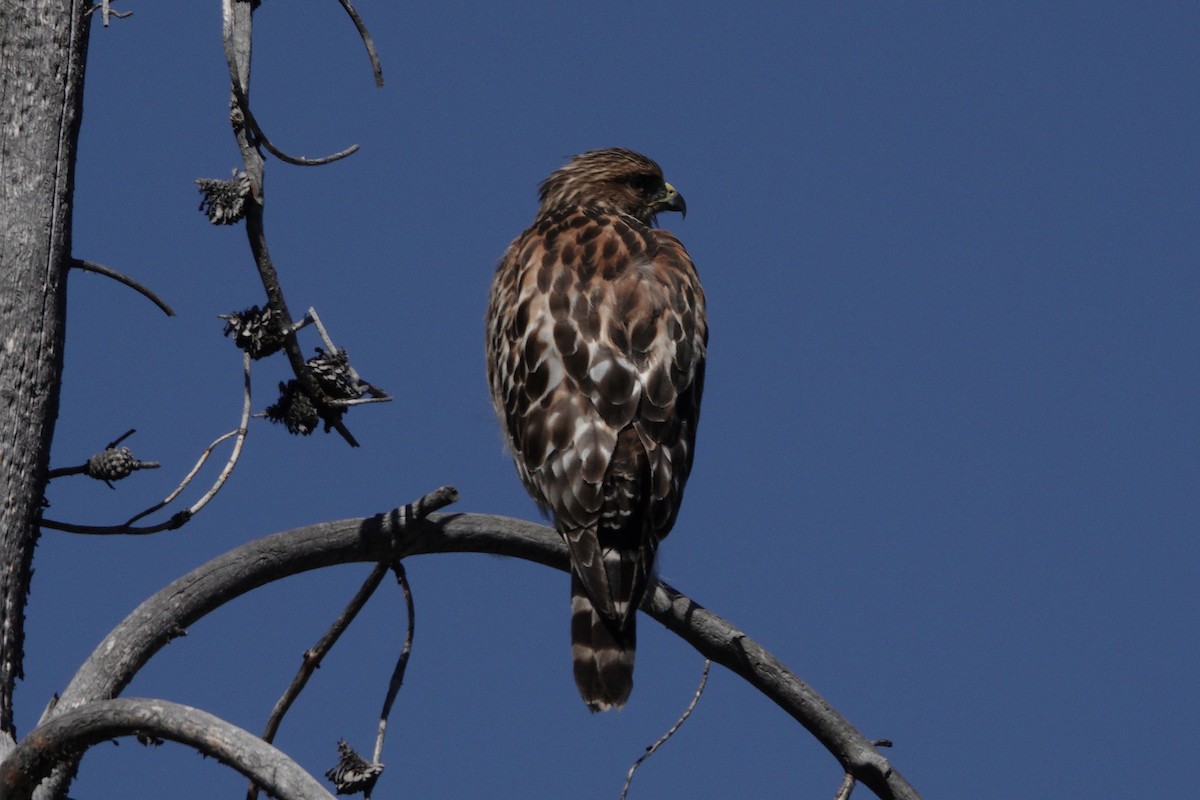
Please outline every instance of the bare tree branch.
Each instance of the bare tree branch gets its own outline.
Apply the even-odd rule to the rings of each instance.
[[[402,685],[412,647],[415,628],[415,611],[412,593],[402,561],[397,560],[391,565],[402,590],[405,602],[407,619],[406,635],[392,675],[381,712],[372,760],[374,765],[381,765],[382,754],[389,716],[395,700]]]
[[[246,137],[245,145],[251,147],[262,146],[282,161],[299,166],[319,166],[348,157],[360,148],[356,144],[334,154],[313,159],[288,155],[275,146],[266,135],[251,111],[248,97],[249,87],[252,17],[254,3],[239,3],[234,0],[223,0],[223,29],[226,59],[231,72],[231,84],[235,107],[240,118],[235,126],[235,131],[239,139]],[[252,189],[257,202],[262,203],[261,180]],[[249,175],[250,161],[245,158],[247,148],[243,146],[243,155]],[[260,172],[261,178],[261,157],[258,157]]]
[[[285,353],[296,379],[311,398],[320,401],[324,395],[301,350],[275,266],[269,252],[265,235],[263,202],[264,159],[258,149],[261,133],[253,119],[249,104],[249,87],[253,10],[253,3],[223,0],[223,42],[230,75],[232,98],[231,122],[243,161],[244,171],[250,185],[250,194],[245,203],[245,220],[248,242],[275,320]],[[326,424],[338,432],[348,444],[357,448],[358,442],[342,421],[340,411],[326,407],[326,411],[339,411],[324,416]]]
[[[853,776],[846,772],[835,796],[834,800],[849,800],[856,782]]]
[[[187,523],[215,497],[232,473],[239,459],[247,433],[251,406],[250,354],[243,353],[243,405],[239,427],[219,437],[205,449],[192,469],[169,495],[158,503],[136,514],[123,524],[112,526],[94,526],[63,522],[45,518],[41,520],[42,527],[73,533],[99,535],[143,535],[177,529]],[[236,436],[234,447],[221,472],[206,493],[186,509],[178,512],[166,521],[152,525],[134,528],[133,523],[161,509],[173,501],[188,486],[219,444]]]
[[[318,642],[303,654],[301,666],[291,683],[277,702],[270,714],[262,736],[263,740],[269,743],[273,741],[283,718],[324,658],[373,594],[388,571],[387,563],[378,563],[346,607]],[[247,791],[247,800],[256,800],[261,786],[252,780]]]
[[[338,0],[351,18],[362,39],[371,62],[376,85],[378,88],[382,88],[384,84],[381,65],[373,40],[360,16],[348,0]]]
[[[389,561],[420,554],[470,552],[513,556],[566,571],[568,554],[559,534],[548,527],[504,517],[479,514],[437,514],[425,520],[415,519],[409,506],[370,517],[323,523],[271,535],[234,549],[182,577],[147,600],[106,637],[75,675],[51,715],[62,713],[93,700],[117,696],[146,661],[180,631],[229,600],[282,577],[332,564]],[[850,773],[882,799],[915,800],[919,795],[861,733],[816,692],[749,636],[661,581],[643,603],[642,609],[706,656],[746,679],[812,733]]]
[[[257,143],[261,144],[266,150],[284,162],[296,166],[320,166],[335,162],[351,155],[358,151],[360,146],[356,144],[350,146],[340,151],[324,156],[313,158],[301,156],[293,156],[283,151],[273,144],[259,125],[247,105],[244,109],[247,122],[253,130]]]
[[[148,735],[185,744],[234,768],[261,785],[274,797],[298,800],[333,800],[331,796],[319,782],[282,752],[250,733],[199,709],[158,699],[130,698],[94,701],[68,713],[58,715],[31,731],[0,765],[0,781],[6,800],[26,800],[57,765],[93,745],[121,736]]]
[[[174,310],[154,292],[137,281],[115,270],[100,264],[73,257],[70,263],[70,267],[106,276],[115,280],[137,291],[156,305],[168,316],[175,316]]]

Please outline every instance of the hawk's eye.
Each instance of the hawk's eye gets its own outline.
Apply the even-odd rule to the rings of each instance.
[[[654,175],[634,175],[629,179],[629,183],[634,190],[642,197],[647,197],[658,191],[660,187],[660,182]]]

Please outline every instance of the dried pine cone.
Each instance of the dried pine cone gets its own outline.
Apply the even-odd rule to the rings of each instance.
[[[341,350],[334,354],[328,354],[318,346],[316,355],[305,363],[313,373],[322,389],[328,397],[336,399],[355,399],[361,397],[363,393],[358,386],[357,377],[350,367],[346,350]]]
[[[90,477],[108,482],[118,480],[127,477],[138,468],[139,462],[134,458],[130,449],[125,447],[112,447],[92,456],[87,462],[85,473]]]
[[[241,220],[245,214],[245,199],[249,195],[250,185],[248,177],[243,173],[237,173],[232,178],[223,180],[202,178],[195,181],[203,196],[199,209],[204,211],[213,224],[224,225],[233,224]]]
[[[339,760],[338,765],[326,772],[326,777],[334,784],[337,795],[354,794],[360,792],[369,793],[385,767],[381,764],[370,764],[351,748],[345,740],[338,740]]]
[[[274,312],[271,308],[261,309],[256,305],[243,311],[218,316],[226,321],[224,333],[227,337],[233,333],[236,346],[248,353],[252,359],[257,360],[277,352],[283,345],[283,337],[279,335],[277,327],[273,324]]]
[[[284,424],[287,430],[294,435],[310,435],[316,428],[320,420],[320,416],[316,402],[305,393],[297,380],[292,380],[279,384],[280,398],[276,403],[266,409],[265,416],[273,422]]]

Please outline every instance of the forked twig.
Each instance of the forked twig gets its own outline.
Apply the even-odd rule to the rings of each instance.
[[[132,517],[122,525],[112,526],[92,526],[67,523],[44,518],[40,521],[43,527],[73,533],[103,535],[116,534],[143,535],[177,529],[186,523],[216,496],[231,474],[239,459],[248,429],[251,406],[250,356],[243,353],[244,388],[242,413],[238,428],[219,437],[205,449],[192,469],[169,495],[158,503]],[[237,437],[232,452],[224,467],[208,491],[188,508],[178,512],[164,522],[140,528],[133,527],[133,523],[159,510],[175,500],[191,482],[217,446],[231,437]]]
[[[676,722],[637,759],[628,771],[624,785],[620,795],[620,800],[625,800],[636,769],[645,761],[662,745],[673,736],[691,714],[698,702],[704,690],[709,674],[711,662],[706,657],[700,682],[690,702]]]
[[[262,737],[268,743],[272,742],[286,713],[304,688],[314,672],[378,587],[389,568],[388,562],[379,562],[346,607],[320,640],[304,654],[300,669],[271,712]],[[411,590],[401,563],[397,561],[389,566],[395,573],[404,593],[408,616],[408,627],[404,645],[392,677],[381,718],[373,763],[378,764],[382,747],[386,720],[401,684],[412,644],[414,611]],[[457,501],[458,494],[454,487],[440,487],[404,507],[403,514],[412,523]],[[252,782],[248,788],[247,800],[256,800],[259,788]]]
[[[133,15],[133,11],[120,12],[111,8],[111,4],[112,0],[101,0],[101,2],[91,5],[85,12],[85,16],[89,16],[97,10],[101,10],[102,20],[103,27],[108,27],[110,23],[110,17],[115,17],[121,19],[127,18]]]
[[[381,760],[388,719],[395,700],[402,685],[412,647],[415,625],[415,609],[410,585],[402,561],[396,560],[391,566],[404,595],[407,617],[407,627],[405,639],[390,681],[388,690],[381,712],[372,763],[382,767]],[[443,508],[455,503],[460,495],[454,486],[442,486],[404,507],[403,514],[407,524],[412,524]]]
[[[250,368],[251,359],[248,354],[243,354],[244,391],[243,396],[244,400],[242,413],[238,428],[231,433],[235,438],[234,447],[228,460],[212,486],[188,511],[189,517],[194,515],[216,495],[230,476],[240,456],[248,430],[248,423],[251,410],[251,391]]]
[[[135,280],[113,269],[94,262],[76,258],[71,260],[70,267],[106,276],[119,282],[133,289],[148,299],[161,309],[168,316],[175,316],[173,309],[151,290]]]
[[[273,741],[284,716],[304,688],[313,673],[320,665],[325,655],[329,652],[381,583],[388,570],[386,561],[377,564],[343,611],[317,643],[303,654],[301,667],[271,712],[261,738],[269,744]],[[256,800],[259,792],[258,784],[251,782],[247,792],[247,800]]]
[[[176,488],[161,501],[131,517],[123,526],[127,527],[173,502],[191,482],[219,444],[238,434],[243,429],[239,429],[225,433],[212,442],[201,454],[194,466],[184,477]]]

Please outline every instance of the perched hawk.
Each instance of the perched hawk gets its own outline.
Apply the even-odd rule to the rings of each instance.
[[[576,685],[593,712],[623,705],[632,690],[636,613],[647,587],[658,545],[673,527],[691,466],[704,375],[707,333],[704,295],[690,257],[675,236],[652,227],[659,211],[685,211],[684,201],[653,160],[626,149],[605,149],[577,155],[540,185],[540,208],[533,225],[511,244],[497,269],[491,290],[487,318],[488,375],[492,397],[522,482],[565,539],[571,556],[572,650]]]

